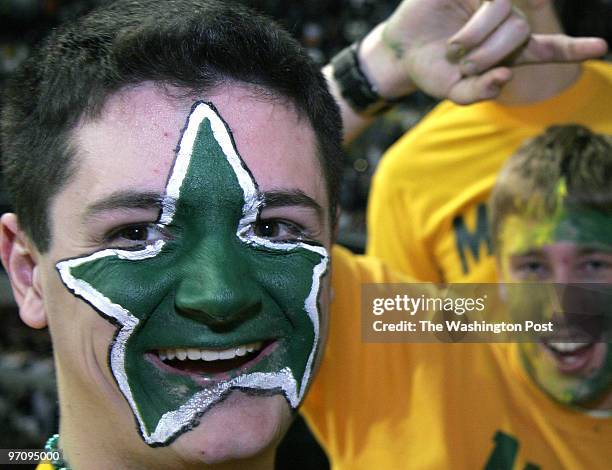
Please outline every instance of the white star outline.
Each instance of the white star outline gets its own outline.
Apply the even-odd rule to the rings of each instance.
[[[256,221],[264,202],[252,177],[238,153],[228,127],[212,104],[198,100],[193,106],[178,146],[176,158],[167,185],[158,225],[165,226],[173,221],[182,184],[187,174],[200,124],[208,118],[215,138],[231,166],[243,191],[244,201],[241,218],[235,235],[245,243],[283,251],[291,251],[301,248],[317,253],[323,258],[313,269],[311,290],[304,303],[304,308],[313,325],[314,339],[299,389],[292,370],[288,366],[276,372],[261,372],[247,373],[220,383],[216,387],[199,391],[177,409],[164,413],[153,432],[149,433],[133,397],[125,369],[125,354],[126,344],[140,320],[122,306],[113,302],[88,283],[72,275],[72,269],[88,262],[102,258],[111,257],[135,261],[158,256],[166,242],[162,239],[140,250],[104,249],[86,256],[58,262],[56,267],[65,286],[77,296],[81,297],[105,315],[117,321],[120,327],[112,344],[109,357],[110,366],[120,390],[128,402],[136,418],[144,441],[150,445],[163,445],[198,422],[200,416],[221,399],[233,388],[266,390],[280,389],[292,408],[297,408],[303,399],[312,374],[313,363],[320,337],[318,298],[322,277],[326,273],[329,261],[328,251],[323,247],[301,242],[274,242],[249,233],[250,226]]]

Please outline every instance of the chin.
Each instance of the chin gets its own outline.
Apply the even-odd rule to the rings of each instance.
[[[255,395],[240,391],[233,391],[222,401],[213,406],[201,419],[197,426],[179,436],[170,446],[182,460],[203,463],[211,465],[242,460],[273,460],[276,447],[287,430],[292,419],[289,405],[282,394],[267,396]]]

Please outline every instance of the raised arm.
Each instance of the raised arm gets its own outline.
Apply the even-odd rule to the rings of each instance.
[[[604,40],[597,38],[574,38],[561,34],[535,34],[524,14],[511,4],[511,0],[497,0],[481,2],[477,0],[404,0],[387,20],[376,27],[349,53],[344,53],[344,60],[339,64],[335,59],[323,69],[340,104],[345,126],[345,138],[348,142],[367,124],[380,106],[363,106],[364,102],[372,101],[377,94],[383,101],[392,101],[419,89],[437,98],[448,98],[460,104],[465,104],[497,97],[513,75],[511,68],[518,65],[575,62],[599,56],[606,52],[607,46]],[[524,2],[527,8],[549,2],[546,0],[533,0]],[[360,80],[365,81],[360,85],[371,88],[363,93],[355,83]],[[336,71],[344,66],[344,77]],[[359,68],[357,72],[349,70],[351,66]]]

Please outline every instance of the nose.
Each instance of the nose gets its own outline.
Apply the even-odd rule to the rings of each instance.
[[[221,252],[209,248],[198,251],[190,260],[183,272],[183,278],[176,292],[175,305],[179,314],[217,328],[228,328],[241,322],[260,311],[261,307],[261,292],[256,283],[248,274],[248,267],[245,260],[228,250]]]
[[[552,282],[559,284],[567,284],[575,281],[575,276],[573,276],[571,268],[567,263],[560,263],[554,267],[553,273],[553,277]]]

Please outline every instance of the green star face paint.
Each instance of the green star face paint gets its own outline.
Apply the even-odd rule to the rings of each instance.
[[[499,249],[504,281],[557,283],[543,286],[538,295],[521,295],[520,285],[508,286],[509,311],[516,319],[527,318],[544,321],[555,316],[564,319],[565,328],[537,343],[524,343],[520,345],[524,366],[534,381],[552,397],[565,404],[581,406],[595,406],[612,391],[612,344],[610,338],[612,327],[612,235],[612,216],[591,209],[572,207],[564,203],[564,184],[560,181],[558,210],[548,217],[541,217],[544,211],[533,209],[538,218],[527,210],[525,215],[508,215],[501,228]]]
[[[57,268],[66,287],[94,307],[102,316],[118,326],[117,334],[109,349],[110,368],[117,383],[135,415],[142,438],[150,445],[164,445],[197,424],[200,417],[234,389],[268,394],[282,393],[292,408],[299,406],[310,380],[319,343],[320,313],[318,303],[322,277],[327,270],[328,258],[326,250],[318,244],[298,239],[271,240],[260,235],[255,228],[264,204],[256,183],[238,153],[226,124],[211,105],[200,102],[195,104],[187,120],[168,181],[158,221],[148,229],[146,240],[129,248],[108,248],[80,257],[59,262]]]

